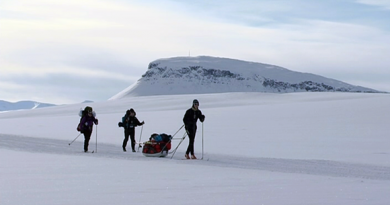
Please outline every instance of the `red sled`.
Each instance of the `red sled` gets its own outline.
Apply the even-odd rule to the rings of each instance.
[[[143,148],[142,152],[144,156],[149,157],[165,157],[168,155],[169,151],[171,148],[171,142],[172,136],[164,133],[163,134],[159,134],[153,133],[149,139],[149,141],[145,142]]]

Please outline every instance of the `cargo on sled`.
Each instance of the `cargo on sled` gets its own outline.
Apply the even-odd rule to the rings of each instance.
[[[155,134],[152,134],[148,141],[143,143],[144,145],[142,151],[143,155],[147,157],[165,157],[168,155],[169,151],[171,148],[171,144],[172,136],[164,133],[160,134],[153,133]]]

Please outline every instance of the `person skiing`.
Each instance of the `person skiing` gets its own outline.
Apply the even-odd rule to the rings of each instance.
[[[190,159],[189,153],[190,155],[191,153],[191,159],[196,159],[196,157],[194,154],[194,146],[195,136],[197,128],[197,122],[198,118],[202,123],[205,119],[205,117],[199,109],[199,102],[196,98],[195,100],[194,98],[192,107],[186,111],[183,120],[185,127],[187,133],[189,138],[189,144],[185,155],[186,159]]]
[[[136,152],[135,149],[135,143],[136,145],[135,136],[135,127],[138,126],[145,124],[144,123],[144,121],[141,122],[137,119],[136,114],[136,113],[132,107],[130,110],[127,110],[125,115],[122,119],[122,121],[124,129],[124,139],[122,147],[124,152],[126,152],[126,148],[129,137],[130,135],[131,142],[132,152]]]
[[[80,126],[80,132],[83,133],[84,137],[84,152],[88,152],[88,148],[90,139],[93,129],[93,124],[99,125],[98,124],[98,119],[95,118],[96,114],[93,110],[92,107],[87,106],[81,113],[82,118],[81,118],[79,126]]]

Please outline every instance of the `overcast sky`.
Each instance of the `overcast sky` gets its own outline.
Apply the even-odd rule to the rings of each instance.
[[[180,56],[197,56],[204,55],[237,59],[277,65],[295,71],[312,73],[340,80],[352,84],[390,92],[390,0],[239,0],[235,1],[217,0],[200,0],[192,1],[170,0],[0,0],[0,100],[12,101],[29,100],[59,104],[79,103],[85,100],[104,101],[131,85],[147,71],[148,64],[156,59]]]

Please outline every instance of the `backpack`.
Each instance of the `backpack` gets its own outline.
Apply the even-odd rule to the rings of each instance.
[[[79,112],[80,120],[77,126],[77,131],[78,131],[82,133],[82,126],[81,122],[86,112],[84,110],[80,110]]]
[[[81,122],[83,118],[87,113],[91,111],[93,114],[93,116],[96,116],[96,114],[92,109],[92,107],[86,106],[83,111],[81,108],[79,112],[80,120],[77,126],[77,131],[78,131],[82,133],[83,133],[83,124],[82,126]]]

